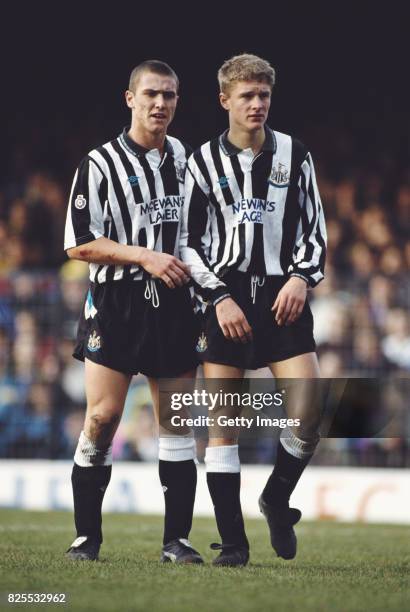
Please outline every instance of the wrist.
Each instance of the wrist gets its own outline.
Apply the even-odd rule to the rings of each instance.
[[[140,266],[144,267],[144,265],[146,261],[146,257],[148,249],[144,247],[136,246],[138,247],[135,247],[136,251],[135,255],[135,263]]]
[[[292,273],[290,276],[290,278],[294,278],[304,282],[307,288],[309,287],[309,280],[304,276],[300,274],[296,273]]]
[[[229,289],[228,289],[226,285],[221,283],[219,286],[209,292],[209,300],[213,305],[214,307],[223,298],[230,297]]]
[[[229,293],[225,293],[227,294],[222,295],[214,300],[213,303],[213,304],[215,308],[224,301],[229,298],[231,298],[231,296]]]

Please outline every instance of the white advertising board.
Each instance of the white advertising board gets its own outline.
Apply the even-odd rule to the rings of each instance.
[[[302,510],[304,519],[398,523],[410,523],[410,469],[381,469],[308,467],[292,497],[292,504]],[[0,506],[36,510],[72,510],[71,474],[72,464],[67,461],[50,461],[2,460],[0,464]],[[114,465],[112,478],[104,500],[104,511],[163,514],[163,497],[156,464],[119,462]],[[241,495],[244,515],[250,517],[260,517],[257,500],[271,471],[270,466],[245,465],[242,469],[242,490]],[[206,483],[204,467],[199,465],[197,493],[195,511],[197,515],[212,515],[213,511]]]

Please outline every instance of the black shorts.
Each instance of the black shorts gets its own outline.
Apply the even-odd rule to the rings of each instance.
[[[86,358],[96,363],[127,374],[143,374],[154,378],[178,376],[196,368],[198,364],[198,355],[195,349],[198,333],[198,322],[193,313],[190,294],[188,287],[170,289],[160,281],[120,280],[98,284],[91,283],[79,322],[77,341],[73,356],[82,361]],[[153,305],[158,298],[158,307]]]
[[[212,305],[206,309],[202,323],[202,333],[197,344],[197,349],[202,361],[233,366],[246,369],[255,369],[263,367],[272,362],[280,361],[306,353],[315,351],[316,347],[313,335],[313,317],[307,300],[299,318],[289,326],[278,326],[271,310],[278,293],[287,280],[281,276],[273,276],[259,277],[259,283],[255,288],[255,297],[253,301],[252,292],[252,277],[249,273],[231,272],[223,279],[227,286],[232,297],[243,311],[252,329],[253,335],[253,341],[246,344],[238,343],[225,338],[217,320],[215,309]]]

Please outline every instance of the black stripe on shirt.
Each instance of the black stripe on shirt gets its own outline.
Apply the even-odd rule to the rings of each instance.
[[[269,151],[262,151],[254,161],[251,175],[252,183],[252,196],[266,202],[268,195],[269,184],[268,180],[272,169],[273,152]],[[248,272],[262,276],[266,275],[266,268],[264,252],[264,225],[260,223],[254,223],[254,236]]]
[[[216,171],[218,176],[218,180],[223,197],[226,205],[229,206],[233,204],[235,200],[231,189],[228,181],[225,186],[221,185],[220,181],[227,178],[223,166],[221,158],[220,151],[219,139],[215,139],[210,142],[210,148],[211,154]]]
[[[288,273],[288,267],[293,263],[292,259],[300,216],[299,193],[298,183],[301,170],[301,164],[308,151],[300,141],[292,138],[291,164],[290,181],[282,223],[282,241],[279,259],[281,267],[286,276]]]
[[[223,255],[225,244],[226,236],[224,219],[221,210],[220,206],[213,192],[211,179],[204,159],[201,150],[199,150],[194,154],[194,158],[201,173],[210,189],[209,196],[209,200],[215,211],[219,240],[220,240],[217,253],[216,262],[220,261]]]
[[[77,245],[86,243],[94,239],[93,238],[90,228],[91,220],[89,202],[89,186],[90,160],[86,157],[81,163],[78,169],[76,182],[72,192],[71,205],[71,218]],[[83,196],[86,201],[86,205],[81,209],[76,208],[75,204],[76,200],[79,196]]]
[[[160,169],[161,177],[165,194],[174,195],[179,196],[179,183],[176,175],[175,160],[172,155],[168,154]],[[178,229],[178,221],[167,221],[162,224],[162,252],[174,255]],[[181,212],[181,208],[178,211],[178,218],[180,218]]]
[[[112,146],[117,153],[123,165],[129,181],[131,186],[135,204],[139,204],[143,202],[143,198],[141,190],[139,184],[139,180],[135,182],[131,182],[130,179],[131,177],[135,177],[135,169],[129,159],[127,155],[122,147],[119,143],[118,138],[112,142]]]
[[[100,147],[97,151],[99,152],[106,162],[109,168],[111,180],[120,209],[122,219],[127,242],[128,245],[132,245],[132,223],[128,208],[125,194],[122,188],[121,184],[114,162],[105,147]],[[130,275],[130,265],[124,265],[124,277]]]

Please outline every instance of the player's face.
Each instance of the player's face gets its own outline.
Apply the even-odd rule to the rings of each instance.
[[[126,96],[127,105],[132,109],[132,120],[141,128],[153,134],[165,133],[174,116],[178,97],[177,92],[177,85],[173,77],[156,74],[151,72],[143,72],[136,84],[135,92],[127,91]]]
[[[246,131],[254,131],[260,129],[265,123],[267,119],[271,101],[271,91],[270,87],[267,83],[256,81],[238,81],[231,86],[227,94],[220,93],[220,100],[221,104],[229,113],[230,126],[239,128]]]

